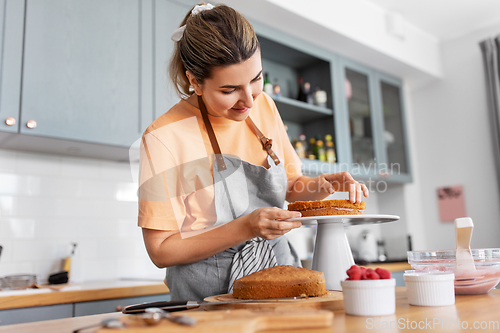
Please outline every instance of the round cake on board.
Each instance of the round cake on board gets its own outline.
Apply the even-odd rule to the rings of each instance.
[[[288,211],[299,211],[302,215],[302,217],[313,216],[345,215],[360,215],[364,214],[366,207],[364,200],[359,203],[352,203],[348,200],[343,200],[337,199],[335,200],[329,200],[307,201],[296,201],[288,205]]]
[[[322,272],[286,265],[282,265],[264,269],[241,278],[235,281],[233,287],[233,296],[238,299],[256,299],[279,298],[306,296],[321,296],[327,294],[324,275]]]

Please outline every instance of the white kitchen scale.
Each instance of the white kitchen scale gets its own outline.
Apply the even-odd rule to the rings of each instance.
[[[375,224],[399,221],[400,217],[395,215],[388,215],[368,214],[366,215],[345,215],[313,216],[289,219],[286,221],[300,221],[304,225],[317,225],[316,239],[313,254],[312,269],[324,273],[325,277],[326,289],[340,291],[342,290],[340,282],[347,278],[346,270],[355,264],[345,231],[344,226],[348,225]]]

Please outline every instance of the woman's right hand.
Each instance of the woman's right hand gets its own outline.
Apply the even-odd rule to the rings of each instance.
[[[297,221],[282,221],[287,219],[301,217],[300,212],[289,211],[274,207],[267,207],[258,209],[247,215],[249,226],[254,237],[260,237],[269,240],[277,238],[283,235],[293,229],[301,227],[301,222]]]

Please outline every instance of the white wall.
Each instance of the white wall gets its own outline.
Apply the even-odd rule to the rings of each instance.
[[[466,212],[474,220],[475,226],[472,242],[472,247],[500,247],[500,201],[496,178],[486,92],[483,63],[479,42],[485,38],[500,34],[500,24],[443,43],[441,51],[444,69],[444,78],[440,81],[426,86],[410,93],[408,102],[411,115],[411,129],[416,149],[413,163],[420,188],[421,212],[421,222],[425,230],[427,249],[438,249],[455,248],[454,224],[439,221],[436,189],[441,186],[456,185],[464,185]]]
[[[164,270],[157,269],[150,261],[144,247],[141,230],[137,225],[137,185],[133,182],[129,164],[97,160],[0,150],[0,245],[4,246],[0,262],[0,276],[16,274],[37,274],[42,281],[47,279],[49,275],[60,270],[62,259],[69,255],[72,241],[77,243],[75,276],[86,281],[125,278],[156,278],[160,280],[164,279]]]

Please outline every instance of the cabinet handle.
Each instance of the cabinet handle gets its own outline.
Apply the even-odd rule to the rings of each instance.
[[[31,129],[32,129],[36,128],[37,124],[36,121],[32,120],[29,120],[26,124],[27,127]]]
[[[12,117],[9,117],[5,120],[5,124],[8,126],[12,126],[16,124],[16,119]]]

